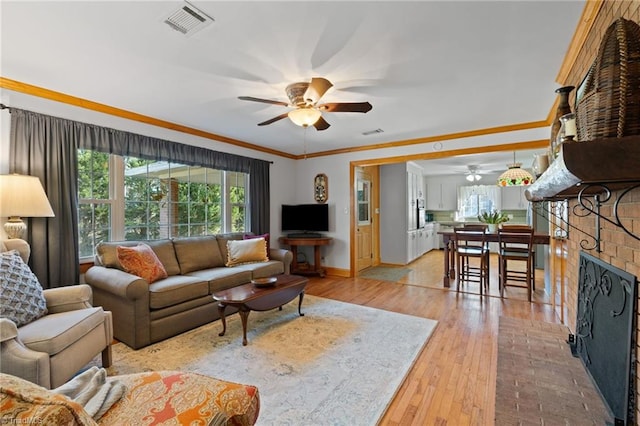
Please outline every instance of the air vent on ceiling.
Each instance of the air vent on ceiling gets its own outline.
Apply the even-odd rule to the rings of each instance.
[[[209,25],[215,20],[192,5],[185,1],[181,8],[174,12],[163,21],[173,29],[187,35],[191,35],[196,32]]]
[[[374,130],[363,132],[362,135],[366,136],[378,133],[382,133],[385,131],[379,128]]]

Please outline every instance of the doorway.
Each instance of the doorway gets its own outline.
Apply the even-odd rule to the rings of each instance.
[[[378,166],[357,168],[356,167],[354,192],[355,228],[356,273],[372,266],[379,264],[378,237],[378,219],[377,215],[379,206],[378,183]]]

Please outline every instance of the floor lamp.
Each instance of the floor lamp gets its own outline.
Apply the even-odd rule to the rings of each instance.
[[[8,238],[22,238],[27,227],[21,218],[28,217],[53,217],[54,214],[43,187],[38,177],[25,175],[14,174],[0,175],[0,217],[8,217],[8,221],[3,225]]]

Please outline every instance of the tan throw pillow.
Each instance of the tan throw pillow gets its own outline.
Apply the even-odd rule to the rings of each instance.
[[[144,279],[150,284],[160,279],[167,277],[167,273],[163,265],[149,245],[141,243],[133,247],[117,246],[117,253],[118,259],[126,272],[136,275]]]
[[[229,267],[249,263],[268,262],[266,240],[263,238],[256,238],[258,239],[238,240],[229,240],[227,243],[227,248],[228,256],[226,264]]]
[[[36,276],[22,258],[17,250],[12,250],[0,254],[0,316],[8,318],[15,323],[17,327],[27,324],[47,314],[47,308],[43,290]]]

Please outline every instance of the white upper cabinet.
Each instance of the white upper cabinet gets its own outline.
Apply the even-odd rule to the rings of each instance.
[[[457,182],[447,178],[429,177],[426,181],[427,192],[426,201],[426,210],[443,210],[450,211],[457,210]]]
[[[527,209],[527,204],[528,202],[524,194],[525,186],[509,186],[501,188],[502,192],[502,203],[501,210],[522,210]]]

